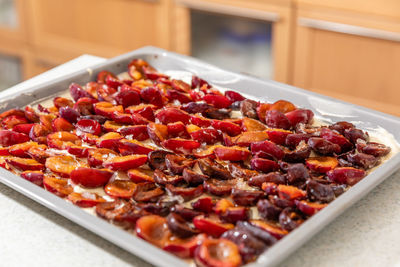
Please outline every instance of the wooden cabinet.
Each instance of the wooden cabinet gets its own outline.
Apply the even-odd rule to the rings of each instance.
[[[58,63],[62,60],[72,58],[84,53],[89,53],[106,57],[114,56],[147,45],[153,45],[169,49],[169,12],[167,0],[46,0],[27,0],[29,4],[29,13],[31,20],[31,32],[32,42],[36,50],[44,52],[42,61],[47,64]]]
[[[229,15],[238,17],[254,19],[272,24],[272,47],[271,56],[273,59],[272,65],[273,73],[273,79],[283,82],[288,82],[289,76],[289,68],[291,37],[291,26],[293,19],[291,5],[291,1],[287,0],[283,1],[269,0],[238,0],[234,1],[224,0],[176,0],[174,6],[173,29],[173,49],[180,53],[191,55],[191,11],[196,10],[222,15]]]
[[[342,9],[337,8],[339,3],[332,1],[318,1],[318,5],[312,6],[312,0],[302,0],[298,7],[296,26],[296,33],[291,83],[297,86],[345,100],[354,103],[396,115],[400,115],[400,23],[400,1],[387,1],[393,9],[397,7],[396,12],[386,6],[384,8],[376,1],[364,1],[368,5],[382,8],[372,9],[360,8],[361,12],[354,14],[350,12],[357,7],[353,5],[343,5]],[[362,13],[367,10],[375,15]],[[395,22],[393,18],[397,18],[399,22]]]

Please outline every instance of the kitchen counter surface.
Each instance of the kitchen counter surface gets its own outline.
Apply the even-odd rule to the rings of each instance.
[[[59,215],[0,183],[0,266],[94,266],[98,267],[107,266],[151,266],[149,264]],[[284,261],[280,266],[290,267],[307,266],[349,266],[400,266],[400,169],[335,220],[303,246]],[[13,92],[58,76],[65,75],[66,72],[101,62],[102,58],[85,55],[30,80],[13,87]],[[8,92],[1,92],[0,97],[4,96]]]

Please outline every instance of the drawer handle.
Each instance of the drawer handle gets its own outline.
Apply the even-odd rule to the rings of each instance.
[[[301,26],[322,30],[341,33],[355,35],[365,37],[380,39],[391,41],[400,42],[400,33],[393,32],[382,30],[374,29],[363,27],[333,22],[321,20],[306,18],[299,18],[297,23]]]
[[[258,10],[247,8],[238,7],[221,4],[209,2],[204,2],[196,0],[176,0],[177,4],[193,9],[210,12],[229,15],[257,19],[265,21],[277,22],[280,18],[279,14],[277,13]]]

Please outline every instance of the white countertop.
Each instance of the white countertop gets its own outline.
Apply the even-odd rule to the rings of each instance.
[[[149,264],[59,215],[0,183],[0,266],[28,266],[32,267],[37,266],[94,266],[98,267],[107,266],[151,266]],[[339,266],[343,267],[366,266],[400,266],[400,170],[393,174],[385,181],[334,221],[280,265],[287,267],[312,266]],[[14,92],[55,77],[64,75],[68,72],[98,63],[105,59],[85,55],[11,88]],[[0,98],[8,93],[0,92]]]

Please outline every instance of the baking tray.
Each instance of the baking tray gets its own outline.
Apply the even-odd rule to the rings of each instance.
[[[71,74],[40,85],[31,87],[23,92],[16,92],[0,100],[0,112],[13,108],[19,108],[43,98],[47,98],[67,89],[71,82],[76,82],[82,84],[95,79],[98,72],[102,70],[107,70],[117,73],[124,72],[128,63],[134,58],[142,58],[162,72],[171,70],[188,71],[201,77],[215,85],[236,90],[242,93],[252,96],[257,99],[271,102],[280,99],[289,100],[299,106],[312,109],[316,115],[334,121],[346,120],[355,123],[360,129],[376,129],[380,127],[387,130],[400,144],[400,119],[396,117],[301,89],[273,81],[269,81],[227,71],[192,58],[153,47],[145,47],[126,54],[110,59],[91,68],[83,69]],[[95,216],[89,214],[78,207],[5,170],[0,167],[0,182],[8,186],[78,224],[132,253],[157,266],[189,266],[188,262],[180,259]],[[308,220],[261,255],[256,262],[248,264],[247,266],[274,266],[283,260],[353,204],[369,192],[386,178],[400,167],[400,153],[397,153],[349,190]]]

